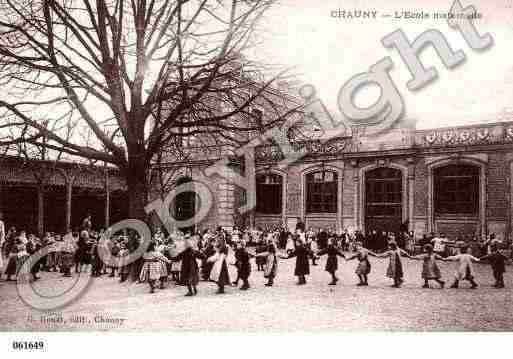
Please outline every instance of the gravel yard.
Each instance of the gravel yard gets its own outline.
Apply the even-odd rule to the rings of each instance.
[[[149,294],[147,284],[118,283],[118,278],[109,278],[105,275],[95,280],[87,292],[75,302],[52,316],[30,308],[18,296],[15,283],[0,281],[0,331],[31,331],[145,330],[262,331],[320,331],[324,330],[361,331],[373,330],[420,331],[513,331],[512,293],[513,277],[509,266],[505,278],[506,289],[494,289],[490,266],[483,264],[475,264],[476,279],[480,286],[474,290],[468,289],[468,283],[463,283],[459,289],[438,289],[434,282],[431,289],[422,289],[421,270],[422,262],[404,259],[405,283],[401,289],[390,288],[391,282],[385,276],[387,260],[371,258],[373,268],[369,278],[370,286],[356,287],[357,279],[353,272],[357,262],[339,261],[338,286],[328,286],[329,274],[324,271],[325,257],[318,266],[312,266],[307,285],[297,286],[293,275],[294,259],[281,260],[275,287],[264,287],[265,280],[254,264],[250,279],[251,289],[245,292],[231,286],[224,295],[215,295],[216,285],[201,281],[197,297],[185,297],[186,289],[171,283],[163,290],[157,290],[155,294]],[[42,273],[42,279],[35,285],[42,294],[56,294],[73,280],[54,273]],[[450,284],[456,263],[441,263],[440,266],[445,280]]]

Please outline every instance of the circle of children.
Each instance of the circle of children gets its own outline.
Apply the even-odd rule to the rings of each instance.
[[[423,288],[429,288],[429,281],[436,281],[441,289],[445,286],[437,261],[457,261],[454,281],[450,288],[457,288],[461,281],[469,281],[472,289],[478,286],[474,279],[473,262],[486,261],[491,264],[496,288],[504,288],[503,276],[507,259],[500,251],[501,244],[492,236],[471,251],[479,258],[467,253],[469,246],[466,241],[451,242],[442,233],[438,236],[425,236],[419,241],[415,240],[412,231],[398,234],[372,232],[366,235],[358,231],[335,233],[332,229],[305,230],[301,222],[293,233],[284,227],[251,230],[234,228],[230,233],[220,227],[192,233],[174,232],[167,236],[160,229],[156,229],[145,254],[134,262],[116,268],[105,266],[98,253],[98,242],[102,232],[92,231],[90,223],[81,229],[63,236],[48,233],[41,238],[10,228],[1,247],[0,266],[8,282],[14,280],[24,261],[32,254],[44,247],[62,241],[67,251],[49,253],[31,267],[31,280],[38,280],[40,271],[59,271],[65,276],[71,277],[73,272],[90,272],[92,276],[118,276],[120,282],[130,281],[149,284],[150,293],[164,288],[169,279],[188,288],[186,296],[196,296],[199,280],[212,281],[217,284],[217,293],[224,293],[225,286],[242,284],[241,290],[250,289],[251,259],[255,259],[257,270],[262,272],[267,281],[266,286],[272,286],[277,275],[280,259],[296,258],[294,275],[298,277],[298,285],[306,285],[306,276],[310,274],[310,262],[315,266],[320,256],[327,255],[325,270],[332,276],[329,285],[337,285],[338,257],[357,262],[355,273],[359,279],[358,286],[367,286],[371,265],[369,257],[388,258],[389,264],[386,274],[393,282],[392,287],[399,288],[403,282],[402,257],[423,262],[421,276],[424,281]],[[137,233],[121,232],[110,237],[108,244],[111,254],[122,259],[137,249],[140,243]],[[237,267],[237,277],[231,282],[228,268],[229,264]]]

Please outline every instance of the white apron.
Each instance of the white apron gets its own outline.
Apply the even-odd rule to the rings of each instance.
[[[219,280],[221,273],[223,262],[225,259],[225,254],[221,253],[217,253],[212,256],[208,258],[208,262],[214,262],[214,264],[210,273],[210,279],[216,282]]]

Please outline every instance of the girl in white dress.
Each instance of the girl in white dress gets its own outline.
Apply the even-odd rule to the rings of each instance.
[[[480,260],[467,253],[467,245],[459,247],[459,254],[445,258],[446,261],[458,261],[458,266],[455,273],[455,282],[451,286],[451,288],[458,288],[460,280],[468,280],[471,284],[471,289],[474,289],[478,287],[477,283],[474,280],[474,276],[472,263]]]

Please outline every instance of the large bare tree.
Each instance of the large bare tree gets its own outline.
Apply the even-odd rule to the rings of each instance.
[[[258,45],[262,19],[275,0],[95,0],[1,0],[0,5],[0,82],[2,89],[0,100],[0,145],[27,143],[45,150],[112,164],[118,167],[126,178],[130,205],[129,214],[135,218],[145,218],[144,207],[147,202],[149,170],[160,150],[171,147],[181,150],[188,141],[199,139],[209,145],[223,145],[243,142],[247,133],[278,124],[294,110],[277,102],[278,95],[268,87],[281,75],[273,75],[260,63],[248,59],[248,54]],[[255,102],[267,104],[265,114],[252,108]]]

